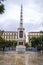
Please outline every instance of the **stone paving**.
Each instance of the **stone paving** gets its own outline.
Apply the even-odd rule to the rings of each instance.
[[[43,53],[32,52],[24,53],[19,54],[15,52],[3,52],[5,53],[1,52],[0,53],[0,65],[43,65]]]

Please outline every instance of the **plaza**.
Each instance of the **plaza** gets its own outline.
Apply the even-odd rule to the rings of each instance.
[[[37,52],[31,52],[20,54],[18,54],[13,51],[8,51],[10,52],[3,52],[5,53],[1,52],[0,53],[0,65],[43,65],[43,53]]]

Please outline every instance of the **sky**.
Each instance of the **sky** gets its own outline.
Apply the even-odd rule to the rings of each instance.
[[[17,30],[19,26],[20,20],[20,15],[21,5],[22,3],[23,9],[23,25],[25,29],[26,34],[27,32],[38,31],[43,31],[43,0],[6,0],[5,2],[4,0],[5,9],[5,13],[1,14],[3,15],[0,14],[0,30],[11,31],[17,31]]]

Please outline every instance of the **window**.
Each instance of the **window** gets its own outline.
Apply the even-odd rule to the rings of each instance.
[[[12,35],[12,33],[9,34]]]
[[[40,35],[40,33],[37,34]]]
[[[13,38],[14,39],[15,39],[14,35]]]
[[[17,33],[16,34],[17,36]]]
[[[10,36],[10,39],[12,39],[12,36]]]
[[[4,36],[4,33],[3,34]]]
[[[7,33],[8,35],[10,34],[8,33]]]
[[[9,39],[9,36],[7,36],[7,39]]]
[[[17,36],[15,36],[15,39],[17,39]]]
[[[6,40],[6,35],[5,38]]]
[[[6,33],[5,34],[6,36]]]
[[[1,37],[4,38],[4,36]]]
[[[35,33],[36,36],[38,33]]]
[[[14,36],[14,33],[13,34]]]

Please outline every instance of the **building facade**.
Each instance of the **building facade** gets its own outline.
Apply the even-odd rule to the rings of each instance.
[[[6,31],[2,32],[4,33],[0,32],[0,36],[6,41],[6,40],[9,41],[9,40],[12,41],[16,40],[17,42],[18,38],[18,32],[16,31]],[[26,36],[24,32],[24,42],[26,42]]]
[[[12,31],[4,31],[1,37],[6,40],[8,41],[11,40],[17,40],[18,37],[18,33],[15,31],[16,32]]]
[[[31,47],[31,40],[29,40],[33,37],[37,37],[35,38],[42,36],[43,34],[43,32],[29,32],[28,35],[28,42]]]

